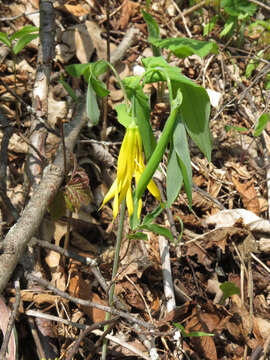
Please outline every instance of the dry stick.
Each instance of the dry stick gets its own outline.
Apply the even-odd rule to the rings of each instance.
[[[48,117],[48,95],[50,78],[52,63],[54,57],[55,45],[54,41],[55,33],[55,14],[52,1],[44,0],[40,0],[39,4],[40,6],[40,47],[38,57],[38,63],[35,81],[33,89],[33,99],[32,101],[34,109],[39,112],[45,123],[47,123]],[[31,131],[30,142],[43,154],[45,154],[45,145],[47,134],[46,128],[41,125],[34,116],[32,116],[31,123]],[[33,152],[31,147],[30,149],[26,167],[28,178],[31,184],[37,184],[37,182],[40,178],[42,174],[42,166],[41,159],[38,159]]]
[[[111,331],[111,327],[114,326],[119,317],[115,317],[115,318],[105,321],[97,323],[95,323],[92,325],[87,327],[79,336],[75,343],[66,355],[66,360],[72,360],[72,359],[76,354],[79,348],[81,341],[89,334],[94,330],[97,329],[102,329],[105,325],[109,325],[110,323],[109,331]],[[91,352],[92,355],[94,349],[92,349]],[[95,351],[97,347],[95,345]]]
[[[85,257],[73,252],[70,250],[57,246],[46,241],[37,239],[38,238],[33,237],[31,240],[29,245],[34,246],[34,245],[38,245],[44,248],[47,248],[59,253],[64,256],[67,257],[72,258],[78,261],[87,266],[87,265],[90,266],[90,269],[93,274],[106,294],[108,291],[108,286],[98,267],[98,259],[93,259],[89,257]],[[127,309],[127,306],[119,300],[117,296],[114,296],[114,301],[115,305],[118,309],[125,310]]]
[[[0,359],[5,359],[5,356],[8,348],[10,337],[11,336],[18,310],[20,303],[20,297],[21,299],[20,292],[20,286],[19,277],[16,278],[14,282],[14,286],[16,294],[15,297],[15,301],[13,306],[13,310],[9,319],[4,339],[1,347],[0,354]]]
[[[86,359],[86,360],[90,360],[92,357],[96,352],[99,346],[101,346],[101,345],[106,337],[112,330],[115,325],[115,321],[114,323],[108,326],[104,332],[103,330],[102,336],[101,334],[98,340],[93,347],[91,351],[88,355]]]
[[[167,304],[166,303],[167,311],[168,312],[169,312],[173,310],[176,306],[174,291],[174,289],[172,277],[170,260],[169,247],[168,240],[163,236],[159,236],[159,245],[161,262],[162,268],[163,280],[164,292]]]
[[[150,330],[154,329],[154,325],[135,318],[130,315],[130,314],[117,309],[106,306],[90,301],[89,301],[74,297],[60,290],[55,287],[48,281],[44,279],[40,278],[28,273],[27,272],[25,276],[27,280],[31,280],[34,281],[50,290],[56,294],[74,303],[84,306],[93,307],[112,314],[113,315],[119,316],[129,321],[130,322],[134,323],[134,322],[145,328]]]
[[[6,17],[0,18],[0,22],[7,21],[7,22],[12,21],[24,16],[25,17],[37,14],[38,12],[39,14],[39,10],[36,11],[27,13],[23,13],[19,15],[11,17]]]
[[[89,327],[87,325],[78,323],[71,322],[66,319],[59,318],[59,317],[47,314],[42,313],[38,311],[32,310],[27,310],[25,313],[26,315],[35,317],[39,317],[66,324],[66,325],[70,325],[79,329],[81,329],[85,330]],[[118,338],[116,336],[108,335],[104,335],[111,341],[115,343],[119,344],[133,352],[137,355],[144,359],[149,360],[151,359],[149,357],[144,355],[144,354],[128,343],[122,341]],[[100,336],[99,340],[96,343],[94,348],[96,348],[96,346],[100,346],[101,342],[103,339],[104,332],[95,333],[100,330],[91,330],[98,336]],[[135,327],[134,325],[135,331],[137,331],[136,325]],[[98,325],[102,323],[97,323],[99,324],[92,324],[94,325]],[[163,335],[163,333],[160,334]]]
[[[23,254],[27,245],[38,229],[47,210],[49,204],[56,194],[64,178],[63,153],[61,146],[57,153],[54,163],[46,167],[40,183],[35,190],[28,204],[24,210],[21,217],[15,225],[10,229],[2,243],[3,247],[3,254],[0,255],[0,293],[2,293],[6,286],[15,268]],[[81,129],[86,123],[85,103],[80,102],[75,116],[73,122],[67,126],[66,130],[67,130],[65,139],[67,150],[72,152]],[[67,162],[67,166],[69,167],[70,160],[68,157]]]
[[[3,135],[1,143],[0,156],[0,195],[2,199],[2,203],[7,209],[9,213],[10,213],[14,220],[18,219],[19,215],[17,211],[13,206],[10,200],[7,195],[6,190],[7,167],[8,159],[8,146],[10,138],[13,132],[13,127],[10,125],[8,120],[0,108],[0,124],[3,130]]]
[[[106,32],[107,40],[106,38],[107,52],[107,61],[110,62],[110,17],[109,0],[106,0],[105,4],[106,10]],[[104,141],[106,140],[107,125],[108,109],[108,97],[107,95],[104,99],[103,104],[103,120],[101,134],[101,140]],[[110,66],[107,67],[106,78],[106,86],[108,89],[109,85],[110,68]]]
[[[264,8],[269,11],[270,11],[270,7],[262,3],[257,0],[248,0],[248,1],[257,5]]]

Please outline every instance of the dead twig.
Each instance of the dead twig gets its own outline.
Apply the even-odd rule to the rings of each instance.
[[[26,277],[27,280],[31,280],[34,281],[50,290],[56,294],[74,303],[84,306],[93,307],[110,313],[113,315],[119,316],[127,320],[132,323],[136,323],[150,330],[154,329],[154,325],[138,319],[125,312],[113,308],[89,301],[77,298],[70,295],[60,290],[55,287],[49,282],[45,279],[39,278],[31,274],[26,273],[25,277]]]
[[[15,225],[10,229],[2,243],[3,252],[0,256],[0,294],[4,290],[15,268],[23,254],[27,245],[36,232],[47,210],[49,204],[57,192],[64,178],[63,153],[62,148],[60,147],[56,156],[54,163],[46,168],[41,181],[37,187],[30,200],[23,212],[21,217]],[[75,116],[73,122],[70,123],[66,129],[66,146],[69,152],[72,152],[76,142],[79,133],[81,129],[86,122],[85,104],[82,102],[78,104],[78,108]],[[68,167],[71,159],[67,159],[67,165]]]
[[[120,317],[115,317],[115,318],[105,321],[93,324],[94,325],[89,326],[83,331],[81,333],[77,340],[76,340],[74,345],[72,347],[68,352],[66,356],[66,360],[70,360],[74,357],[78,350],[81,342],[84,338],[94,330],[103,328],[106,325],[110,325],[106,332],[103,333],[102,340],[100,343],[99,338],[98,342],[99,344],[96,343],[94,347],[88,355],[87,359],[94,354],[97,348],[101,343],[103,340],[103,337],[107,335],[107,333],[111,332],[112,329],[116,323],[119,318]]]
[[[1,348],[0,353],[0,359],[5,359],[5,357],[8,347],[10,339],[14,326],[15,321],[20,303],[20,297],[21,299],[20,292],[20,286],[19,275],[16,280],[15,278],[14,284],[15,292],[16,292],[14,305],[13,306],[13,310],[9,319],[9,320],[4,338]]]
[[[174,291],[173,281],[172,278],[171,269],[170,258],[168,240],[163,236],[159,236],[159,245],[161,262],[163,278],[164,294],[165,294],[167,311],[168,313],[173,310],[176,306]]]

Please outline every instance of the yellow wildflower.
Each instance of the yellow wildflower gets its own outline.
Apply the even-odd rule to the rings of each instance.
[[[134,123],[127,128],[121,147],[118,159],[117,172],[117,176],[115,180],[104,199],[101,207],[114,197],[113,206],[113,219],[117,216],[120,205],[124,198],[126,198],[126,202],[129,215],[130,217],[133,213],[132,183],[133,176],[135,179],[137,184],[145,168],[143,157],[141,136],[138,128]],[[151,179],[147,187],[150,192],[154,196],[160,201],[160,193],[155,182]],[[138,217],[140,216],[142,205],[142,200],[139,200],[138,209]]]

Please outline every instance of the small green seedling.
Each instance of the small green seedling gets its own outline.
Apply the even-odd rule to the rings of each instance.
[[[230,282],[225,282],[220,285],[220,289],[222,290],[223,294],[223,296],[221,300],[221,304],[225,304],[226,299],[230,297],[235,294],[240,295],[240,291],[239,287],[237,287],[234,283]]]
[[[200,331],[192,331],[188,333],[185,330],[183,326],[177,323],[174,323],[175,326],[180,330],[182,337],[187,338],[192,337],[196,337],[211,336],[215,336],[215,334],[202,332]]]
[[[31,25],[28,25],[11,35],[10,36],[5,33],[1,32],[0,33],[0,41],[2,42],[9,47],[14,55],[16,56],[26,45],[39,36],[39,28]]]

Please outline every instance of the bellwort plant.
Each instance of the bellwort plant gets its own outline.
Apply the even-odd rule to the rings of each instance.
[[[172,233],[166,228],[155,223],[155,218],[162,212],[165,207],[170,207],[177,197],[183,185],[191,207],[192,181],[192,171],[188,140],[189,136],[210,162],[211,158],[211,140],[209,128],[210,102],[208,95],[205,89],[182,74],[179,68],[171,65],[162,55],[161,49],[166,48],[175,56],[184,57],[195,53],[202,57],[217,52],[217,45],[212,42],[202,42],[191,39],[178,38],[161,40],[158,25],[150,14],[143,11],[143,15],[148,27],[149,35],[148,40],[152,47],[154,56],[142,59],[142,64],[145,72],[140,76],[128,76],[121,81],[114,67],[108,62],[104,60],[86,64],[74,64],[66,67],[67,72],[74,77],[83,77],[87,84],[86,107],[89,119],[89,126],[97,125],[100,115],[98,99],[108,96],[109,92],[99,76],[106,72],[108,66],[115,75],[124,95],[124,103],[115,106],[119,123],[125,127],[125,133],[118,157],[116,178],[101,204],[101,208],[112,200],[113,216],[112,222],[116,219],[120,208],[117,238],[112,275],[112,284],[109,291],[109,305],[113,307],[114,289],[114,284],[118,266],[126,208],[129,219],[130,230],[126,236],[130,239],[139,238],[148,240],[144,231],[151,231],[164,236],[173,241]],[[158,141],[156,141],[151,123],[151,112],[149,96],[144,92],[144,85],[157,83],[159,89],[168,90],[170,105],[170,112]],[[167,151],[166,190],[167,203],[161,203],[161,197],[153,176],[163,157]],[[143,203],[142,198],[146,188],[158,200],[156,210],[141,217]],[[106,341],[102,353],[102,359],[106,360]],[[107,314],[107,320],[111,315]]]

